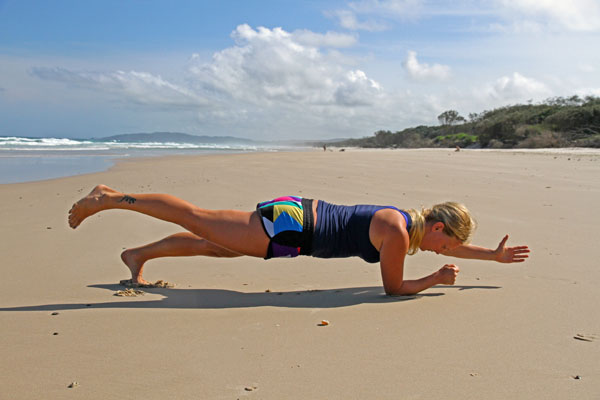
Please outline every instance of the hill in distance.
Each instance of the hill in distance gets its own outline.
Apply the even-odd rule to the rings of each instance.
[[[337,142],[335,146],[348,146],[386,148],[425,148],[438,147],[451,148],[456,146],[478,148],[538,148],[589,147],[600,148],[600,97],[590,96],[584,98],[574,95],[568,98],[562,97],[549,98],[540,103],[516,104],[470,114],[468,120],[460,115],[456,110],[448,110],[437,116],[440,126],[418,126],[395,132],[384,130],[376,131],[374,136]]]
[[[229,136],[204,136],[192,135],[184,133],[174,132],[154,132],[152,133],[140,133],[122,134],[99,138],[95,138],[92,140],[105,141],[110,141],[134,143],[147,142],[157,142],[162,143],[166,142],[181,143],[199,143],[222,144],[258,144],[263,142]]]

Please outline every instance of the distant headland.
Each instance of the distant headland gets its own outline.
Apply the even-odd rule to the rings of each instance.
[[[158,142],[163,143],[167,142],[182,143],[192,143],[229,144],[243,144],[256,145],[266,143],[264,142],[248,139],[229,136],[202,136],[176,132],[155,132],[151,133],[134,133],[114,135],[106,137],[94,138],[91,140],[109,142],[109,141],[133,143],[150,142]]]

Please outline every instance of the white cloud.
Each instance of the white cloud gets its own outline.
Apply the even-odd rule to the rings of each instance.
[[[360,1],[351,2],[347,5],[353,10],[360,13],[365,13],[385,15],[390,15],[407,18],[411,18],[417,15],[423,11],[423,0],[362,0]]]
[[[588,96],[600,97],[600,87],[596,88],[582,88],[575,91],[575,95],[576,94],[584,99],[587,95]]]
[[[532,34],[538,34],[544,31],[544,26],[540,23],[535,21],[529,20],[517,20],[509,23],[505,23],[495,22],[489,25],[489,31],[493,32],[502,33]]]
[[[339,23],[343,28],[351,30],[362,30],[374,32],[386,30],[390,28],[386,20],[391,19],[398,20],[415,19],[422,11],[422,0],[363,0],[348,3],[347,8],[334,11],[325,14],[337,18]],[[359,20],[359,16],[368,16],[363,20]]]
[[[557,25],[572,31],[585,31],[589,32],[600,31],[600,2],[597,0],[571,0],[567,1],[561,0],[497,0],[499,6],[509,13],[506,17],[516,22],[517,26],[523,26],[523,24],[542,24],[554,30]]]
[[[375,98],[381,94],[381,88],[378,83],[368,78],[364,72],[360,70],[350,71],[346,74],[345,80],[341,82],[336,90],[335,95],[336,103],[348,106],[369,105],[374,103]]]
[[[281,28],[253,28],[245,24],[237,27],[231,34],[234,44],[209,56],[194,54],[189,58],[186,73],[176,82],[148,72],[128,71],[91,72],[57,67],[38,67],[30,69],[30,75],[46,81],[63,83],[65,89],[87,90],[99,94],[109,94],[108,102],[115,98],[122,104],[131,104],[177,110],[182,109],[196,111],[199,126],[214,133],[259,137],[282,135],[289,137],[314,137],[325,133],[338,136],[368,135],[376,122],[389,118],[382,109],[395,102],[377,82],[364,71],[356,67],[356,60],[340,53],[336,48],[351,46],[356,42],[356,36],[331,32],[320,34],[304,30],[288,32]],[[397,117],[400,113],[391,106],[390,113]]]
[[[351,108],[369,107],[381,100],[384,92],[380,85],[363,71],[345,67],[341,57],[334,51],[327,53],[322,48],[343,47],[354,45],[356,36],[331,32],[321,34],[303,30],[290,33],[280,28],[253,28],[245,24],[237,27],[231,35],[236,44],[213,54],[211,60],[203,61],[201,55],[192,55],[187,77],[177,84],[147,72],[131,71],[91,72],[57,68],[37,67],[31,69],[31,75],[47,81],[61,82],[68,87],[108,93],[122,100],[137,104],[176,108],[186,107],[198,110],[200,120],[204,123],[219,123],[228,126],[233,121],[238,123],[252,121],[261,116],[274,121],[291,120],[308,120],[307,112],[314,121],[325,116],[330,119],[334,114],[344,115]]]
[[[450,74],[450,67],[439,64],[430,65],[425,63],[420,63],[417,59],[417,55],[415,51],[409,51],[407,58],[403,64],[404,67],[411,77],[418,80],[443,80],[448,78]]]
[[[498,100],[502,102],[517,101],[526,101],[530,99],[542,99],[551,95],[551,90],[544,84],[532,78],[528,78],[516,72],[511,76],[504,76],[498,79],[493,83],[486,86],[484,90],[485,96],[494,100]]]
[[[357,40],[356,36],[335,32],[328,32],[324,34],[317,33],[307,30],[298,30],[293,32],[292,36],[298,43],[309,46],[320,47],[324,47],[343,48],[355,46]]]
[[[578,67],[579,70],[586,73],[592,73],[596,71],[596,68],[592,65],[585,63],[581,63]]]
[[[166,81],[160,77],[144,72],[133,71],[97,72],[73,71],[62,68],[34,67],[29,71],[33,75],[44,80],[61,82],[70,86],[107,92],[119,96],[124,96],[134,102],[140,104],[176,107],[195,107],[206,104],[206,100],[189,90]]]
[[[361,71],[349,71],[339,64],[335,56],[331,57],[320,51],[318,47],[310,46],[300,42],[303,35],[292,34],[280,28],[271,29],[260,27],[256,30],[247,25],[239,25],[232,34],[237,46],[230,47],[214,54],[210,63],[198,63],[190,68],[194,81],[206,90],[218,92],[221,96],[225,96],[248,103],[273,106],[278,103],[301,106],[319,105],[334,106],[351,106],[373,104],[371,98],[380,91],[380,86]],[[358,98],[363,98],[359,103]],[[327,38],[316,36],[321,39]]]
[[[371,19],[362,21],[359,21],[357,17],[355,12],[348,10],[338,10],[334,12],[328,14],[333,15],[337,18],[339,23],[343,28],[351,30],[363,30],[373,32],[383,31],[389,28],[387,24],[381,21],[376,21]]]
[[[326,14],[338,18],[338,23],[346,29],[374,31],[388,29],[395,23],[442,16],[447,17],[470,17],[475,24],[482,22],[481,28],[503,33],[538,33],[544,31],[557,31],[564,30],[584,32],[600,32],[600,0],[491,0],[487,1],[463,0],[459,2],[447,2],[416,0],[361,0],[348,3],[346,7]]]

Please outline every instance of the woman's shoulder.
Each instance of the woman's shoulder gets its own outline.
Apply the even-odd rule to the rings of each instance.
[[[384,244],[385,243],[392,244],[392,247],[399,249],[408,249],[409,241],[409,236],[406,230],[406,222],[402,215],[397,210],[386,208],[377,211],[373,216],[369,230],[370,239],[372,243],[379,252]]]
[[[371,231],[374,231],[380,234],[389,235],[395,235],[399,234],[404,237],[408,238],[406,227],[406,220],[399,210],[394,208],[382,208],[374,213],[371,223]]]

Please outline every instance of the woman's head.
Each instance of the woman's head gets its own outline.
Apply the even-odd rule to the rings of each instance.
[[[411,216],[413,224],[409,233],[410,242],[409,247],[409,254],[414,254],[420,249],[426,234],[425,243],[428,247],[432,240],[436,239],[436,235],[443,234],[452,239],[450,243],[457,242],[460,244],[468,242],[476,226],[476,223],[465,206],[459,203],[453,202],[445,202],[419,212],[415,210],[406,210]]]

